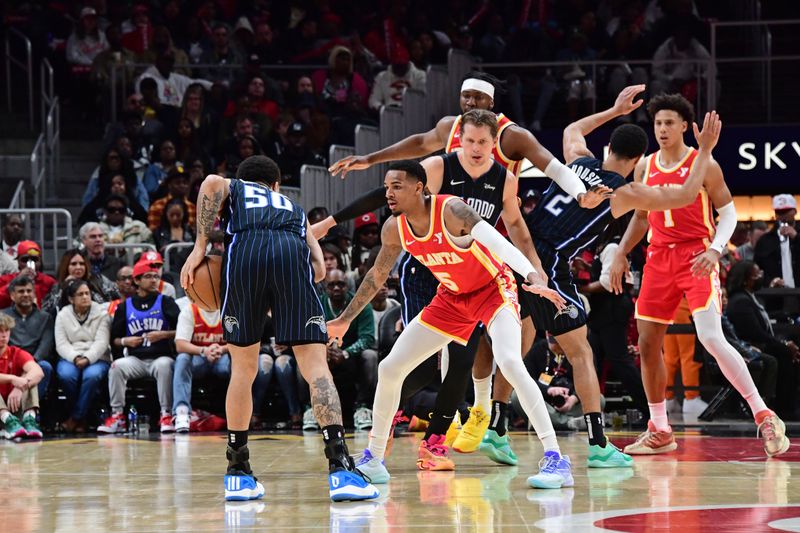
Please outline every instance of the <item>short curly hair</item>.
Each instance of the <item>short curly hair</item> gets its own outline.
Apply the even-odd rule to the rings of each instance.
[[[653,120],[658,111],[665,110],[669,110],[674,111],[680,115],[684,121],[690,124],[694,122],[695,113],[693,105],[684,97],[680,94],[677,93],[673,94],[660,94],[650,99],[646,109]]]

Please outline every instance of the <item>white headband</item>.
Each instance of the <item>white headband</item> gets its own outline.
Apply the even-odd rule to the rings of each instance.
[[[475,90],[487,94],[490,98],[494,99],[494,93],[495,89],[493,85],[486,81],[474,78],[468,78],[464,80],[461,88],[461,92],[468,90]]]

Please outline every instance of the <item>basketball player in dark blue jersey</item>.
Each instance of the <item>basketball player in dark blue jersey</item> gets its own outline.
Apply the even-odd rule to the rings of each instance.
[[[225,477],[225,500],[249,500],[264,497],[264,487],[254,477],[249,463],[248,428],[252,413],[251,389],[257,371],[260,342],[267,313],[271,308],[278,343],[292,346],[300,370],[310,387],[313,410],[322,430],[329,467],[330,498],[335,501],[372,499],[380,493],[357,472],[346,446],[339,398],[326,359],[327,331],[322,307],[313,284],[324,278],[325,271],[321,248],[311,233],[304,211],[279,192],[280,171],[275,162],[265,156],[252,156],[241,163],[233,180],[210,174],[203,182],[198,195],[197,236],[194,247],[181,272],[181,283],[184,288],[193,283],[195,270],[204,258],[210,234],[220,209],[226,235],[226,245],[221,278],[223,335],[231,354],[231,376],[226,399],[226,409],[228,428],[228,468]]]
[[[625,180],[647,149],[647,134],[635,125],[623,125],[612,131],[608,158],[603,161],[596,158],[587,148],[585,136],[601,125],[619,116],[626,115],[641,106],[643,101],[633,101],[646,87],[638,85],[625,88],[619,95],[613,107],[570,124],[564,131],[563,146],[565,160],[570,168],[591,186],[602,184],[614,190],[614,196],[592,209],[582,209],[554,183],[550,186],[527,221],[550,286],[567,300],[567,308],[560,311],[536,298],[530,299],[535,327],[554,335],[565,352],[574,370],[576,392],[581,402],[589,433],[588,467],[604,468],[632,466],[632,459],[608,442],[604,435],[600,406],[600,392],[591,348],[587,339],[586,314],[570,272],[570,261],[596,239],[605,229],[610,221],[634,209],[649,210],[675,209],[692,203],[700,190],[703,178],[711,160],[711,152],[719,137],[721,124],[715,112],[706,115],[702,132],[694,125],[695,136],[701,151],[687,181],[682,186],[673,188],[656,188]],[[499,370],[494,383],[493,397],[496,402],[508,403],[511,389]],[[488,377],[492,371],[492,361],[480,360],[480,355],[473,369],[475,378]],[[481,446],[503,448],[508,441],[488,431]]]

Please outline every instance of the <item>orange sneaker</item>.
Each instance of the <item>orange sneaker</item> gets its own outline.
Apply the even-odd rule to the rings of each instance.
[[[426,440],[422,440],[419,447],[417,465],[420,470],[449,471],[455,470],[455,464],[448,456],[448,447],[444,445],[445,435],[432,435]]]
[[[418,432],[422,431],[423,432],[427,430],[429,424],[428,420],[421,419],[413,415],[409,423],[408,431],[413,432]]]
[[[635,442],[625,447],[624,453],[634,455],[648,455],[661,454],[671,452],[677,449],[677,447],[671,427],[666,431],[657,431],[652,421],[648,421],[647,430],[638,436]]]

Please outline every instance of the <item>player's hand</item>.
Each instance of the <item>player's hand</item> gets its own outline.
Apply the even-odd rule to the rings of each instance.
[[[633,99],[647,88],[644,84],[627,86],[619,93],[614,105],[614,110],[622,115],[626,115],[639,108],[645,100],[641,99],[635,102],[634,103]]]
[[[311,232],[314,237],[319,240],[326,236],[330,229],[336,226],[336,222],[332,216],[330,216],[312,225],[311,226]]]
[[[346,175],[351,171],[358,170],[364,170],[370,168],[371,164],[367,160],[366,156],[348,156],[336,162],[332,165],[328,169],[331,174],[335,176],[341,173],[341,178],[345,179]]]
[[[614,256],[609,273],[610,273],[610,286],[612,294],[622,294],[623,290],[623,281],[630,270],[630,265],[626,256],[618,252]]]
[[[523,284],[523,289],[549,300],[560,311],[566,307],[566,301],[558,292],[541,283],[541,279],[534,273],[530,273],[524,285]]]
[[[709,249],[703,253],[696,256],[692,262],[691,271],[694,277],[700,278],[705,277],[711,274],[719,261],[720,253],[715,250]]]
[[[597,185],[590,188],[586,193],[582,193],[578,195],[578,203],[581,208],[588,209],[592,209],[600,205],[604,201],[614,197],[614,194],[612,189],[604,185]]]
[[[187,258],[181,270],[180,277],[180,284],[185,291],[194,281],[194,274],[196,269],[201,263],[205,257],[205,252],[202,248],[195,247]]]
[[[6,402],[9,410],[13,413],[19,411],[22,405],[23,390],[20,388],[14,388],[9,394]]]
[[[711,152],[718,142],[722,126],[722,122],[715,110],[705,114],[702,131],[699,130],[697,124],[693,123],[694,136],[700,150]]]
[[[341,345],[342,340],[350,326],[350,322],[344,320],[340,318],[338,318],[327,322],[327,331],[329,339],[328,345],[331,345],[335,342]]]

